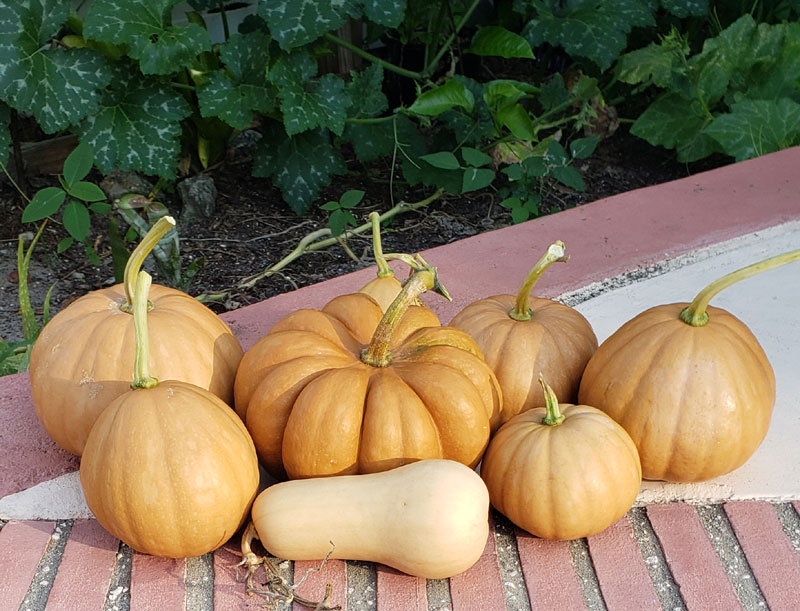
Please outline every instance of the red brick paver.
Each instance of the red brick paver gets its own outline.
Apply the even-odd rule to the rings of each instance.
[[[543,540],[518,528],[516,538],[520,561],[532,611],[551,611],[555,609],[580,609],[585,604],[581,587],[573,564],[568,542]]]
[[[428,603],[426,583],[425,579],[407,575],[392,568],[377,564],[376,568],[377,588],[377,611],[428,611]]]
[[[466,571],[450,579],[450,588],[453,607],[453,611],[505,611],[504,594],[497,555],[494,524],[490,522],[490,531],[486,546],[482,555],[476,564]]]
[[[54,530],[54,522],[42,522],[24,521],[7,523],[0,532],[0,611],[17,611],[25,597],[45,549]]]

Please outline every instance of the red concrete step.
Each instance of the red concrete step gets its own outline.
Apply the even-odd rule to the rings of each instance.
[[[0,611],[18,611],[27,592],[46,547],[53,533],[55,524],[51,522],[24,521],[7,523],[0,531]]]

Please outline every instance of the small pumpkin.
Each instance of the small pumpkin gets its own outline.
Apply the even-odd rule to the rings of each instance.
[[[182,381],[159,381],[149,375],[149,352],[146,307],[150,278],[146,272],[139,272],[133,313],[136,328],[135,371],[132,389],[115,399],[98,417],[88,437],[80,464],[80,479],[87,505],[104,528],[137,551],[159,556],[180,558],[203,555],[224,544],[243,524],[258,489],[259,475],[257,458],[252,441],[242,422],[230,407],[209,391]]]
[[[176,222],[170,217],[162,217],[132,253],[126,266],[124,283],[84,295],[56,315],[43,329],[32,350],[30,364],[32,395],[37,416],[48,434],[60,446],[73,454],[81,455],[89,432],[100,412],[114,399],[128,390],[133,369],[134,333],[131,306],[136,275],[143,261],[159,240]],[[150,293],[150,324],[153,331],[152,364],[154,373],[161,378],[182,380],[207,389],[232,405],[235,373],[243,353],[240,343],[227,326],[214,312],[184,292],[154,284]]]
[[[550,299],[531,297],[530,293],[542,273],[553,263],[567,261],[564,243],[557,240],[531,270],[516,295],[497,295],[479,300],[468,305],[451,320],[450,325],[465,331],[473,337],[483,352],[485,358],[497,377],[503,393],[504,406],[500,424],[519,413],[544,404],[544,397],[536,375],[542,373],[560,397],[569,402],[576,401],[581,376],[588,361],[597,348],[598,342],[590,323],[575,309]]]
[[[636,447],[625,430],[600,410],[587,405],[559,404],[555,391],[540,377],[547,405],[520,413],[502,426],[491,440],[481,466],[481,475],[487,485],[492,506],[521,528],[541,538],[565,540],[587,537],[602,531],[624,515],[634,503],[642,481],[641,467]]]
[[[298,310],[280,321],[244,355],[235,383],[236,406],[252,435],[262,463],[273,476],[294,478],[376,472],[425,458],[444,458],[476,466],[488,441],[490,425],[498,416],[503,402],[497,382],[474,341],[463,331],[438,325],[438,320],[428,309],[409,305],[423,291],[432,288],[446,295],[433,268],[422,261],[385,314],[371,297],[363,294],[341,295],[320,310]]]
[[[432,579],[448,578],[469,569],[480,557],[486,545],[489,532],[489,498],[486,487],[476,472],[457,462],[446,460],[423,460],[379,473],[296,480],[278,483],[261,492],[254,503],[251,514],[259,538],[267,551],[279,558],[293,560],[320,560],[326,557],[379,562],[411,575]]]
[[[606,412],[626,429],[639,449],[644,478],[677,482],[697,482],[720,476],[741,466],[755,451],[767,433],[775,400],[775,377],[770,363],[757,339],[744,323],[726,310],[708,305],[713,296],[731,284],[759,272],[800,258],[799,250],[749,266],[725,276],[705,287],[691,303],[671,303],[651,308],[625,323],[603,343],[587,365],[580,387],[580,401],[592,404]]]

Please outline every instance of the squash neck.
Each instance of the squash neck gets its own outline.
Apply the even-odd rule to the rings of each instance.
[[[133,302],[133,310],[135,338],[134,380],[131,385],[132,389],[153,388],[158,384],[158,380],[149,374],[149,336],[147,320],[148,304],[148,294],[152,279],[148,273],[142,270],[138,272],[135,288]]]
[[[526,321],[531,319],[533,314],[530,308],[530,294],[535,284],[546,269],[554,262],[566,262],[569,258],[565,253],[565,244],[561,241],[557,241],[548,247],[547,251],[534,266],[529,272],[517,294],[514,307],[508,312],[508,316],[513,319],[519,321]]]

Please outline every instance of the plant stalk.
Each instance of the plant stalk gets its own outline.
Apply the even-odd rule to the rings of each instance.
[[[463,27],[464,27],[481,0],[474,0],[454,29],[442,45],[439,50],[425,67],[421,75],[422,79],[428,77],[435,69],[442,57],[447,51],[455,38]]]
[[[165,216],[158,219],[131,254],[125,267],[124,276],[124,286],[126,299],[126,303],[121,306],[122,310],[130,313],[134,299],[135,284],[137,281],[138,274],[145,259],[166,233],[175,226],[175,219],[171,216]]]
[[[134,379],[131,385],[131,389],[151,388],[157,385],[158,380],[150,376],[149,367],[149,358],[150,354],[147,318],[148,306],[148,293],[153,279],[145,270],[138,272],[136,281],[133,305],[133,311],[135,339]]]
[[[713,282],[699,292],[690,305],[683,309],[679,316],[682,321],[692,326],[697,327],[703,326],[708,323],[709,319],[707,308],[711,299],[724,289],[740,281],[760,273],[795,261],[800,260],[800,248],[767,259],[750,265],[730,273]]]
[[[540,371],[539,378],[539,382],[542,387],[544,392],[546,413],[542,420],[543,425],[554,426],[560,425],[564,421],[565,417],[560,410],[559,403],[554,391],[546,382],[542,373]]]
[[[369,219],[372,226],[373,250],[375,260],[378,268],[377,275],[378,278],[389,277],[393,277],[394,273],[383,254],[380,227],[380,214],[374,211],[369,214]]]
[[[554,262],[566,262],[569,258],[565,253],[565,244],[561,240],[551,244],[546,252],[539,260],[529,272],[517,294],[515,304],[508,314],[513,320],[522,321],[530,320],[533,314],[529,306],[530,300],[530,294],[535,284],[546,269]]]
[[[330,33],[326,33],[324,37],[331,42],[344,48],[349,50],[355,54],[373,63],[379,64],[385,69],[400,75],[416,80],[424,80],[424,76],[421,73],[408,70],[386,61],[372,54],[349,42]]]

